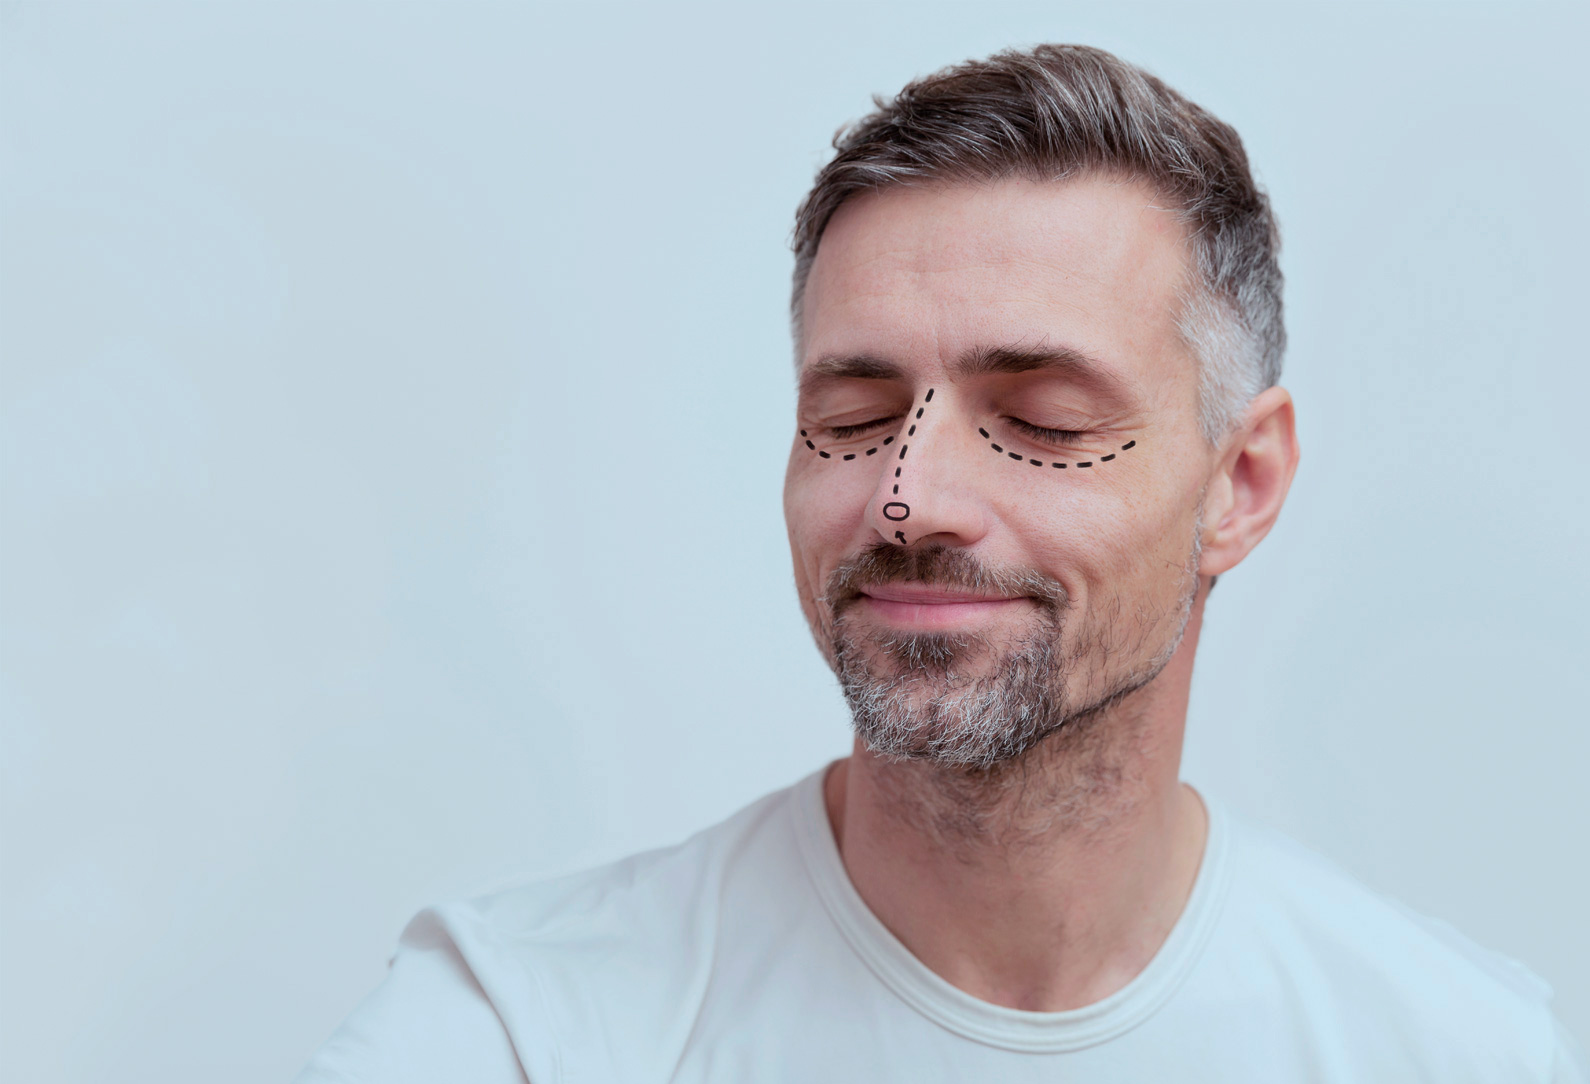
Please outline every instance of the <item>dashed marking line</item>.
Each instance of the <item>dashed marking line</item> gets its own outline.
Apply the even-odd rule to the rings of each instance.
[[[1009,451],[991,439],[991,435],[985,428],[979,427],[977,431],[987,441],[990,448],[997,453],[1003,453],[1013,460],[1020,462],[1024,459],[1032,466],[1043,466],[1043,460],[1024,456],[1017,452]],[[1052,461],[1049,465],[1056,469],[1067,469],[1070,465],[1079,468],[1092,468],[1095,461],[1083,461],[1072,464],[1060,461]],[[1098,458],[1099,463],[1108,462],[1117,458],[1118,454],[1136,446],[1137,442],[1135,439],[1121,446],[1118,452],[1112,452]]]
[[[992,439],[990,432],[985,428],[980,427],[976,430],[996,454],[1003,454],[1017,462],[1026,461],[1029,465],[1042,468],[1043,460],[1007,450]],[[902,522],[910,516],[909,506],[903,502],[890,502],[883,507],[885,518]],[[882,447],[890,446],[900,434],[895,434],[884,438],[879,444],[866,449],[864,453],[847,453],[842,455],[842,461],[850,461],[862,456],[872,456]],[[1073,466],[1079,469],[1095,467],[1094,460],[1074,462],[1049,461],[1050,468],[1063,470]],[[830,453],[816,447],[807,430],[801,429],[799,433],[807,448],[814,451],[821,459],[833,459]],[[1120,446],[1119,451],[1099,456],[1097,462],[1101,464],[1115,460],[1120,453],[1135,448],[1138,442],[1134,439]],[[924,417],[926,403],[931,402],[935,389],[929,389],[923,398],[923,405],[916,409],[914,417],[918,422]],[[902,530],[895,530],[894,537],[903,545],[910,545],[909,541]],[[910,446],[902,442],[897,459],[903,463]],[[904,436],[908,438],[916,434],[917,424],[909,424]],[[901,478],[903,467],[897,465],[893,474],[896,479]],[[893,496],[899,494],[900,486],[897,481],[892,487]],[[901,510],[899,515],[892,514],[895,509]]]
[[[904,521],[910,516],[910,506],[903,502],[891,502],[883,506],[882,513],[889,520]],[[926,404],[931,401],[935,390],[930,388],[924,397],[922,406],[918,407],[914,416],[917,421],[921,420],[924,414]],[[902,530],[895,530],[894,536],[903,547],[911,544]],[[910,446],[902,442],[899,452],[898,459],[903,462]],[[915,435],[918,426],[913,422],[909,425],[905,435],[909,438]],[[896,479],[900,478],[903,467],[897,466],[895,472]],[[894,494],[899,495],[899,486],[898,481],[893,487]],[[895,507],[901,510],[899,516],[890,513]]]

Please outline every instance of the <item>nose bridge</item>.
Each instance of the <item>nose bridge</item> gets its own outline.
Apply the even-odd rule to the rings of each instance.
[[[931,461],[937,451],[955,447],[951,437],[952,413],[937,387],[929,387],[913,402],[897,440],[898,448],[880,482],[880,490],[874,499],[873,525],[886,539],[905,546],[931,533],[965,534],[970,524],[952,513],[944,494],[933,484],[941,466]]]
[[[895,525],[891,539],[905,545],[907,536],[902,524],[910,519],[911,507],[908,501],[901,499],[902,486],[909,486],[902,480],[912,443],[923,424],[923,419],[935,396],[937,389],[929,387],[919,401],[914,402],[912,412],[907,415],[905,428],[899,436],[899,446],[892,471],[886,474],[884,481],[890,488],[889,499],[883,501],[878,511],[888,524]]]

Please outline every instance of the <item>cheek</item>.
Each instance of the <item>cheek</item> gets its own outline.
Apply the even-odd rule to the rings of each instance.
[[[830,471],[816,469],[801,455],[806,449],[797,448],[786,470],[783,504],[797,594],[808,621],[817,621],[815,598],[824,591],[825,574],[854,550],[853,538],[857,524],[861,522],[870,491],[852,481],[848,487]]]
[[[796,454],[786,474],[784,507],[788,531],[799,558],[822,560],[822,555],[835,548],[853,545],[856,532],[864,523],[865,511],[876,483],[875,472],[868,469],[844,469],[831,464],[811,465]]]
[[[1030,493],[1004,500],[1003,517],[1016,537],[1028,540],[1030,563],[1056,579],[1078,600],[1121,593],[1137,594],[1158,592],[1161,581],[1176,582],[1192,538],[1192,510],[1179,508],[1177,497],[1151,488],[1084,485],[1068,478],[1070,483],[1046,494]]]

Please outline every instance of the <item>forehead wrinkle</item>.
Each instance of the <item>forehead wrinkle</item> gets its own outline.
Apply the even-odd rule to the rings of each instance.
[[[1132,354],[1149,347],[1143,361],[1153,365],[1161,337],[1179,346],[1175,304],[1150,314],[1143,304],[1159,300],[1118,289],[1166,268],[1165,257],[1175,261],[1174,277],[1181,281],[1189,271],[1185,244],[1171,245],[1169,254],[1152,239],[1173,231],[1185,243],[1186,227],[1149,192],[1125,221],[1106,221],[1100,229],[1076,226],[1054,214],[1058,206],[1029,206],[1024,189],[1043,196],[1048,189],[1086,212],[1096,202],[1084,186],[1000,185],[965,188],[956,185],[867,195],[840,209],[816,258],[810,283],[815,304],[806,307],[802,330],[828,339],[835,322],[848,333],[830,344],[842,351],[881,353],[910,364],[898,379],[913,377],[920,362],[951,375],[967,343],[1030,345],[1056,335],[1063,343],[1077,331],[1098,348],[1099,333],[1125,321],[1132,329],[1129,340],[1114,345]],[[1100,364],[1112,380],[1082,380],[1089,372],[1074,368],[1069,376],[1100,389],[1114,383],[1110,399],[1139,409],[1152,392],[1142,378],[1150,376]],[[821,310],[821,330],[810,321]],[[1132,311],[1114,311],[1127,301]]]

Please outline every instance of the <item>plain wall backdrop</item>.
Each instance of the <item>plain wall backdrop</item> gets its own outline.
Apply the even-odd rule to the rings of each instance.
[[[7,4],[0,14],[3,516],[3,804],[0,1076],[12,1082],[284,1081],[380,978],[404,921],[422,905],[676,841],[848,750],[848,715],[796,608],[779,497],[794,405],[786,315],[791,217],[838,127],[914,76],[1010,45],[1069,40],[1103,46],[1155,72],[1238,128],[1280,217],[1303,462],[1278,528],[1212,595],[1193,693],[1185,776],[1325,853],[1376,888],[1523,962],[1556,986],[1560,1016],[1590,1042],[1586,633],[1590,591],[1585,473],[1587,177],[1584,5],[848,4],[563,6],[339,3]]]

